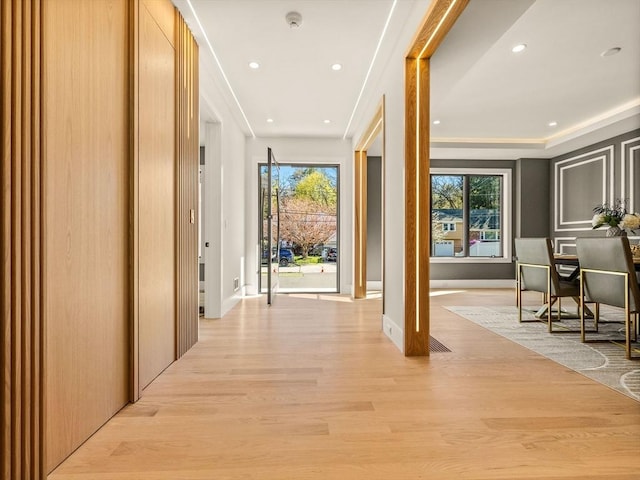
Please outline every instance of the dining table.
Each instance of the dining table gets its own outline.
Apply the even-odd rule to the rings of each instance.
[[[574,281],[579,277],[580,273],[579,257],[575,254],[554,253],[554,261],[555,265],[572,267],[572,268],[568,275],[562,275],[562,279],[568,281]],[[534,313],[537,318],[541,318],[545,316],[548,308],[546,304]],[[636,272],[640,272],[640,256],[634,256],[633,260]],[[588,317],[592,317],[593,313],[585,306],[585,315]],[[563,316],[573,316],[564,311],[559,312]],[[580,301],[579,297],[573,297],[574,301],[579,305]]]

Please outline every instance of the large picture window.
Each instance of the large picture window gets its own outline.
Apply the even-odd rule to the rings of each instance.
[[[510,230],[509,226],[511,189],[510,170],[458,169],[431,169],[431,260],[460,259],[510,259]]]

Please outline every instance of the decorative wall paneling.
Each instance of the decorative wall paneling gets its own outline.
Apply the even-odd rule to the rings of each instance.
[[[128,215],[129,195],[129,141],[127,23],[127,0],[91,1],[73,1],[45,0],[43,6],[43,79],[46,236],[44,261],[46,294],[46,437],[47,471],[51,470],[129,401],[129,344],[130,340]]]
[[[622,178],[621,185],[621,197],[628,199],[628,209],[633,212],[640,212],[640,136],[637,136],[621,143],[621,174]]]
[[[134,261],[137,265],[138,297],[137,301],[139,386],[138,394],[176,358],[176,186],[176,151],[175,52],[173,46],[143,1],[139,7],[137,29],[138,51],[138,90],[134,93],[137,106],[137,150],[133,159],[137,164],[137,236],[138,244],[134,254]]]
[[[626,199],[628,211],[640,211],[640,130],[636,130],[552,159],[552,182],[553,194],[552,217],[552,228],[555,252],[564,253],[575,253],[575,237],[580,236],[604,236],[605,228],[593,230],[591,223],[593,214],[592,210],[598,203],[612,203],[617,199]],[[640,237],[630,235],[630,239],[634,241]]]
[[[198,241],[198,214],[199,136],[198,46],[181,15],[177,11],[175,16],[176,76],[176,108],[177,134],[176,138],[177,180],[176,186],[177,192],[177,244],[177,322],[176,349],[178,358],[191,348],[198,340],[199,300]]]
[[[43,324],[42,233],[44,227],[42,193],[41,80],[41,1],[2,0],[0,7],[0,113],[1,117],[0,172],[0,398],[0,479],[38,479],[44,475],[43,428],[44,387],[42,373],[44,366]]]
[[[595,150],[554,162],[554,215],[556,231],[572,231],[591,230],[592,208],[597,204],[614,202],[614,162],[613,158],[614,150],[613,146],[609,145]]]
[[[145,217],[135,208],[138,174],[137,156],[139,141],[144,147],[162,137],[166,161],[146,163],[171,191],[175,191],[175,98],[174,9],[168,0],[145,0],[162,32],[165,60],[164,104],[165,124],[145,116],[140,123],[138,99],[131,93],[149,86],[139,79],[138,25],[140,2],[124,0],[85,1],[81,0],[3,0],[0,6],[0,110],[1,120],[0,217],[0,392],[0,479],[41,479],[132,398],[137,398],[137,366],[131,353],[138,339],[132,320],[138,299],[136,260],[135,222]],[[192,71],[188,72],[188,132],[178,131],[178,138],[187,135],[197,151],[197,67],[197,47],[193,43],[185,57]],[[175,194],[169,197],[169,240],[169,279],[150,283],[150,290],[160,289],[162,282],[169,283],[168,298],[174,298],[176,273],[174,223]],[[171,362],[175,357],[175,307],[169,309]],[[193,328],[186,331],[181,354],[195,341]],[[149,68],[151,63],[144,53],[142,69]],[[151,90],[159,82],[151,78]],[[182,183],[189,184],[186,170]]]
[[[405,287],[404,352],[406,356],[429,355],[429,267],[430,245],[430,181],[429,170],[430,166],[429,149],[429,60],[466,6],[469,0],[433,0],[422,24],[410,48],[405,61],[405,270]]]

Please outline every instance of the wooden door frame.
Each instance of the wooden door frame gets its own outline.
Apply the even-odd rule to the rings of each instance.
[[[385,116],[384,109],[386,100],[383,96],[369,124],[357,144],[354,156],[355,165],[354,180],[354,191],[355,195],[354,202],[354,281],[353,296],[357,299],[367,298],[367,274],[366,270],[367,258],[366,244],[367,240],[367,151],[379,134],[382,136],[381,170],[382,188],[382,232],[381,236],[382,246],[382,290],[383,312],[384,313],[385,272],[384,259],[385,216],[384,211],[385,198],[384,194],[385,176]]]
[[[430,81],[430,59],[470,0],[433,0],[405,58],[405,247],[404,350],[405,356],[422,356],[429,355],[430,313],[429,308],[430,210],[430,166],[429,149],[430,127],[429,117],[430,103],[429,93]]]

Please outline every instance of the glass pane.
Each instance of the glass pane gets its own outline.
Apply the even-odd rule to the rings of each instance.
[[[281,292],[311,291],[334,292],[338,290],[339,253],[338,248],[338,168],[334,166],[288,165],[280,164],[280,239],[281,237],[279,283]]]
[[[501,219],[502,177],[491,175],[470,175],[469,180],[469,256],[476,257],[502,257],[502,224]]]
[[[464,236],[463,213],[463,194],[464,188],[463,175],[431,175],[431,196],[432,208],[431,231],[431,255],[440,257],[464,256],[463,241]]]

